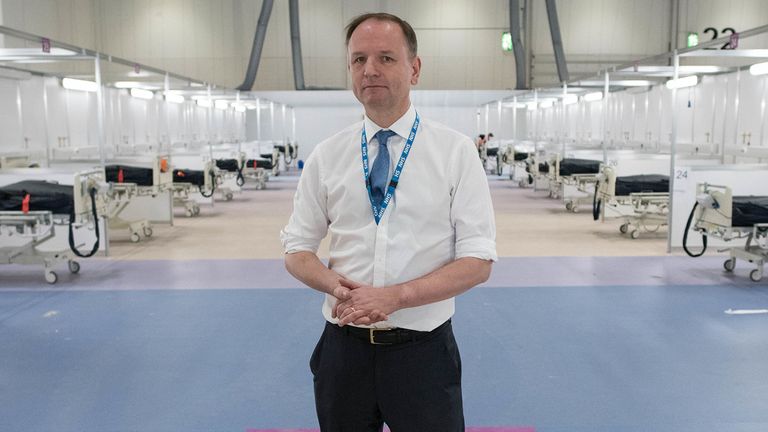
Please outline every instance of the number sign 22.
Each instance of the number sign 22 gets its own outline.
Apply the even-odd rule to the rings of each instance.
[[[717,29],[713,27],[707,27],[702,33],[712,33],[712,40],[717,39],[719,34]],[[731,35],[736,33],[735,29],[730,27],[726,27],[722,29],[722,33],[730,32]],[[734,49],[730,46],[730,42],[726,42],[720,49]],[[706,48],[709,49],[716,49],[714,48]]]

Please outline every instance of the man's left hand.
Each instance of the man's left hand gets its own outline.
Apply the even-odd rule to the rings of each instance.
[[[342,326],[350,324],[363,325],[368,325],[388,319],[388,315],[399,309],[400,299],[399,287],[393,286],[375,288],[370,286],[364,286],[348,287],[351,289],[349,298],[336,304],[336,316],[339,317],[339,325]]]

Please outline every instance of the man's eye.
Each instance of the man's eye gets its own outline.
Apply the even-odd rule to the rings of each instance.
[[[394,61],[394,59],[388,56],[384,56],[382,59],[382,61],[386,63]]]
[[[358,57],[354,59],[353,58],[353,63],[359,64],[364,62],[365,59],[362,57]]]

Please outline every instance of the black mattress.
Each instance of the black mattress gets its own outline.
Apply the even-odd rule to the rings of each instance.
[[[635,175],[631,176],[616,177],[615,196],[626,196],[632,193],[642,193],[665,192],[669,192],[669,176],[663,175]]]
[[[734,196],[732,200],[732,227],[750,227],[758,223],[768,223],[768,196]]]
[[[487,156],[493,156],[493,157],[497,156],[498,152],[498,147],[494,147],[496,148],[487,148],[486,152]]]
[[[273,164],[271,160],[265,159],[250,159],[246,161],[246,167],[249,168],[260,168],[271,169],[273,168]]]
[[[538,169],[539,173],[549,173],[549,168],[550,168],[548,163],[539,163]]]
[[[259,155],[261,159],[262,158],[265,159],[272,160],[273,153],[263,153]]]
[[[517,161],[522,161],[526,160],[529,156],[530,155],[526,152],[515,152],[514,155],[514,160]]]
[[[559,175],[566,176],[577,174],[597,174],[600,170],[601,161],[593,160],[569,158],[565,158],[560,161],[559,167]]]
[[[235,159],[218,159],[215,161],[218,169],[219,169],[231,172],[235,172],[239,171],[239,162]]]
[[[1,187],[0,190],[0,210],[9,211],[22,211],[24,198],[29,195],[28,211],[50,211],[55,214],[70,215],[74,213],[73,185],[64,185],[38,180],[28,180]]]
[[[107,165],[105,168],[106,178],[108,182],[117,183],[134,183],[140,186],[153,186],[153,169],[151,168],[138,167],[119,165]]]
[[[197,186],[205,186],[205,172],[201,170],[175,169],[173,172],[173,183],[190,183]]]
[[[275,148],[281,153],[285,154],[286,150],[286,146],[284,145],[274,145],[274,149]]]

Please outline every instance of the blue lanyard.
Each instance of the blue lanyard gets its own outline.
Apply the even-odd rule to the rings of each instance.
[[[395,169],[391,180],[388,186],[386,194],[379,207],[374,203],[372,195],[372,187],[370,181],[369,165],[367,137],[364,125],[363,127],[361,141],[362,159],[364,174],[364,178],[375,221],[378,225],[393,195],[413,143],[415,138],[420,121],[418,113],[417,114],[410,133]]]

